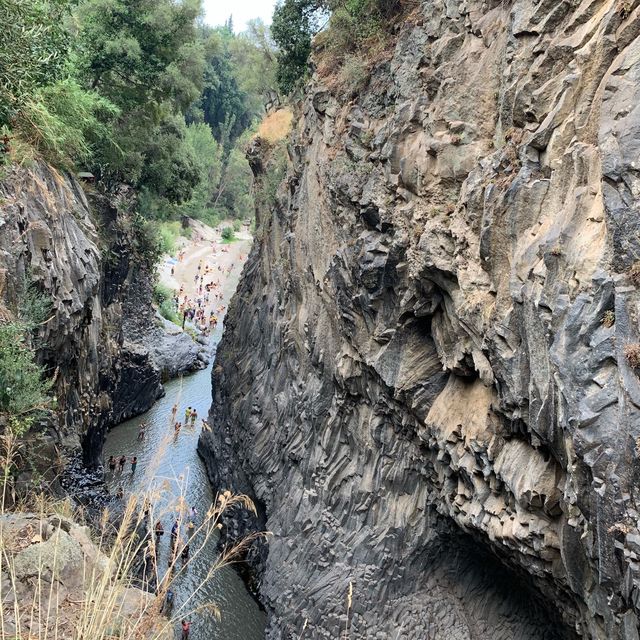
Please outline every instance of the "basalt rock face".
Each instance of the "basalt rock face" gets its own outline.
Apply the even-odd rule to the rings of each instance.
[[[130,212],[131,194],[124,190],[110,198],[93,193],[90,203],[80,184],[73,178],[60,174],[44,164],[38,164],[30,169],[11,169],[0,186],[0,299],[3,303],[3,317],[8,318],[20,307],[28,287],[36,288],[52,304],[49,316],[38,331],[38,357],[54,380],[54,392],[57,399],[56,415],[51,423],[48,440],[72,449],[82,444],[85,463],[94,464],[99,459],[104,435],[108,427],[148,409],[162,393],[162,364],[155,361],[150,345],[169,339],[158,327],[151,311],[151,277],[143,259],[136,255]],[[198,368],[198,346],[190,340],[193,355],[191,368]]]
[[[318,76],[310,83],[289,148],[289,173],[272,207],[259,211],[259,232],[230,311],[217,358],[212,428],[200,442],[212,476],[221,487],[250,491],[265,505],[271,537],[260,594],[270,613],[269,638],[300,637],[336,638],[348,625],[352,638],[463,639],[564,638],[637,639],[640,598],[639,470],[640,383],[624,352],[637,343],[639,294],[630,274],[639,254],[640,1],[528,1],[428,0],[402,23],[390,59],[375,66],[365,87],[349,102]],[[251,165],[258,174],[269,169],[268,155],[258,142]]]

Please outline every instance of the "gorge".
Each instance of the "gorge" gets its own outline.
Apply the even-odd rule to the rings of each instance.
[[[107,583],[125,575],[123,598],[152,613],[153,625],[134,631],[145,640],[179,637],[181,617],[162,619],[168,588],[128,583],[127,571],[104,571],[111,557],[91,549],[90,533],[60,515],[6,514],[6,503],[19,512],[21,496],[46,485],[60,497],[60,474],[81,459],[109,506],[92,535],[115,513],[145,513],[143,577],[151,560],[166,576],[193,534],[180,530],[189,517],[205,521],[220,502],[243,496],[213,529],[215,541],[174,584],[179,606],[197,593],[192,636],[243,640],[267,639],[478,640],[640,640],[640,207],[640,0],[283,0],[279,8],[312,6],[325,19],[288,97],[271,90],[274,58],[284,58],[261,29],[250,47],[234,35],[232,21],[214,33],[198,22],[200,3],[159,1],[126,12],[118,2],[79,1],[78,23],[85,49],[97,32],[108,43],[77,71],[85,91],[102,91],[117,106],[105,116],[118,138],[118,151],[88,135],[95,175],[56,162],[41,149],[29,161],[0,160],[0,329],[23,322],[19,344],[31,343],[50,398],[23,430],[16,464],[6,464],[0,530],[1,555],[36,555],[50,539],[75,540],[74,571],[89,556]],[[223,263],[204,264],[233,239],[253,204],[256,217],[251,250],[232,253],[229,286],[215,303],[225,327],[187,319],[188,297],[204,296],[202,272],[224,272]],[[228,237],[203,238],[188,272],[164,252],[152,231],[177,226],[183,234],[219,225],[228,216]],[[221,556],[234,544],[243,548],[243,573],[263,612],[228,566],[201,589]],[[13,615],[6,593],[34,595],[13,585],[3,556],[0,562],[2,616]],[[19,149],[24,121],[4,115],[0,85],[0,124]],[[0,402],[0,444],[6,448],[16,417]],[[166,537],[154,527],[164,486],[175,489],[176,504],[162,506]],[[389,20],[371,36],[366,9],[382,6]],[[113,624],[88,637],[66,620],[75,640],[112,640]],[[263,75],[269,112],[259,126],[254,108]],[[131,28],[108,38],[95,26],[119,24],[134,16]],[[127,473],[104,470],[104,457],[125,455]],[[0,361],[0,400],[11,395],[6,370],[8,358]],[[197,409],[199,421],[178,426],[185,404]],[[365,36],[344,26],[345,13],[364,23]],[[74,575],[74,605],[90,589]],[[24,320],[45,299],[46,315]],[[138,63],[128,86],[121,74]],[[31,586],[37,572],[20,573]],[[30,530],[44,521],[46,536]],[[72,481],[65,491],[79,498]]]
[[[215,485],[251,493],[264,507],[271,536],[267,557],[259,565],[262,599],[269,614],[268,638],[308,637],[425,638],[638,638],[638,373],[634,350],[638,340],[637,121],[640,19],[639,2],[443,0],[417,3],[398,26],[387,57],[371,63],[365,82],[350,94],[321,63],[306,90],[288,148],[288,171],[274,199],[259,209],[256,240],[228,316],[216,362],[211,432],[202,435],[200,447]],[[249,156],[258,181],[268,178],[271,146],[257,139]]]

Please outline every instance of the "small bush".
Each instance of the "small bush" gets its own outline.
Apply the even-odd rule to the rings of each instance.
[[[162,254],[162,243],[156,223],[144,219],[140,214],[135,214],[131,223],[131,231],[133,235],[133,240],[132,247],[135,254],[140,261],[149,267],[153,267],[159,260]]]
[[[631,343],[624,346],[624,353],[628,363],[631,367],[636,369],[640,367],[640,344],[636,343]]]
[[[172,302],[172,298],[174,293],[170,288],[165,285],[161,283],[156,283],[154,287],[153,294],[153,298],[154,302],[158,305],[162,305],[166,301]]]
[[[233,223],[233,229],[235,233],[236,233],[240,232],[242,225],[242,224],[240,220],[234,220]]]
[[[15,128],[19,136],[32,146],[50,162],[67,167],[90,160],[95,145],[118,147],[113,140],[107,123],[117,117],[118,111],[114,105],[94,92],[86,91],[78,84],[70,80],[64,80],[42,89],[31,99],[27,100],[15,118]]]
[[[339,81],[344,91],[347,95],[352,96],[361,91],[365,86],[369,78],[369,72],[367,63],[363,57],[355,54],[345,56],[344,61],[339,76]]]
[[[177,312],[171,300],[164,300],[159,306],[159,312],[162,317],[176,324],[176,325],[181,326],[182,322],[182,317]]]
[[[640,261],[636,261],[632,266],[629,271],[629,276],[632,282],[636,287],[640,287]]]
[[[24,292],[21,296],[18,312],[18,317],[28,330],[33,330],[47,320],[51,312],[51,300],[50,296],[40,291],[35,283],[25,284]]]
[[[158,225],[158,235],[161,246],[161,251],[166,254],[173,254],[176,249],[176,240],[182,233],[182,231],[180,223],[176,221],[164,222]]]
[[[229,226],[227,226],[222,229],[221,236],[223,241],[227,243],[231,242],[235,240],[235,236],[233,228]]]
[[[608,310],[604,312],[601,323],[604,327],[609,328],[613,326],[615,322],[615,314],[613,310]]]
[[[51,388],[51,382],[43,379],[43,369],[36,363],[34,350],[30,345],[27,338],[28,327],[19,323],[9,323],[0,326],[0,412],[15,418],[21,418],[20,423],[26,430],[29,425],[28,419],[39,411],[45,408],[49,402],[47,395]]]

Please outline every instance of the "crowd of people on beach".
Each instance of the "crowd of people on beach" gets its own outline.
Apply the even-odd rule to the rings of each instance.
[[[184,328],[187,321],[192,322],[204,336],[209,336],[211,332],[217,328],[220,315],[226,311],[226,306],[221,304],[224,298],[220,276],[214,279],[214,268],[200,259],[194,279],[195,295],[190,297],[185,291],[185,283],[181,284],[179,289],[172,298],[173,305],[176,312],[182,316],[182,328]],[[218,264],[217,270],[228,276],[232,273],[236,263],[232,263],[225,268]],[[175,268],[172,266],[171,274],[175,276]],[[180,262],[180,252],[177,258]],[[216,301],[220,302],[216,307]]]

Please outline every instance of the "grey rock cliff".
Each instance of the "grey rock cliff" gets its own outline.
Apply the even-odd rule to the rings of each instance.
[[[90,203],[80,184],[74,179],[40,163],[30,169],[10,168],[0,187],[0,299],[5,313],[17,308],[28,284],[34,286],[51,300],[51,313],[38,334],[38,358],[55,380],[54,389],[58,406],[48,439],[71,449],[82,444],[85,463],[97,463],[107,428],[148,409],[162,393],[162,380],[181,372],[200,368],[199,347],[187,336],[177,337],[165,332],[154,316],[151,306],[152,279],[144,260],[136,252],[135,239],[132,234],[130,207],[131,195],[124,190],[110,199],[91,191]],[[163,355],[172,350],[182,355],[178,362],[169,365]]]
[[[625,346],[639,342],[639,291],[627,274],[639,257],[640,2],[611,0],[524,1],[428,0],[401,26],[391,58],[375,67],[363,92],[347,103],[318,75],[311,82],[289,147],[290,169],[273,208],[260,211],[257,239],[228,315],[215,369],[212,430],[201,439],[201,450],[217,486],[252,492],[264,507],[271,536],[259,593],[270,614],[269,638],[305,637],[336,638],[348,625],[355,638],[526,639],[575,637],[637,640],[640,607],[639,374],[625,358]],[[264,158],[251,162],[258,175],[269,163]],[[345,602],[351,582],[354,606]]]

